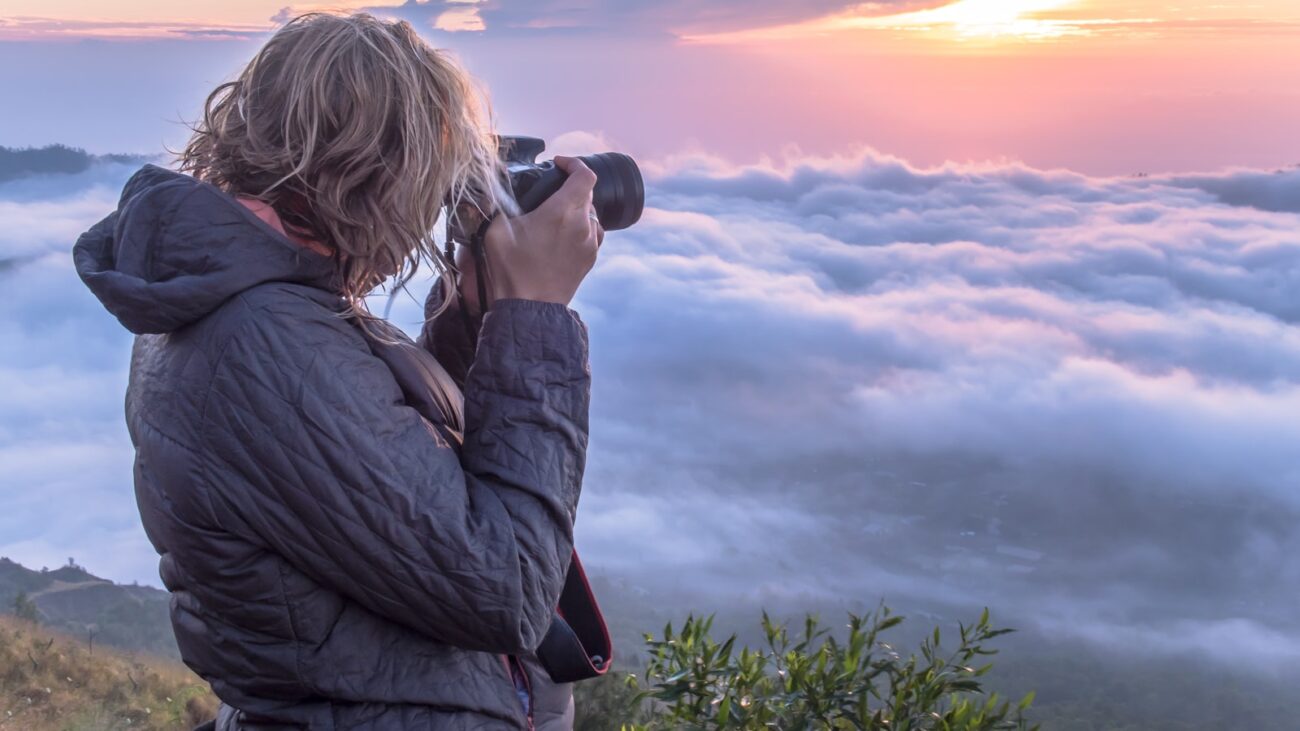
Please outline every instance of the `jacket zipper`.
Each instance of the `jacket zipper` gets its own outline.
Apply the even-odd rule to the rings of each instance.
[[[503,664],[513,692],[517,698],[517,687],[515,681],[516,670],[522,680],[527,697],[526,721],[528,731],[534,731],[534,706],[535,700],[531,687],[531,682],[522,663],[515,655],[502,655]]]

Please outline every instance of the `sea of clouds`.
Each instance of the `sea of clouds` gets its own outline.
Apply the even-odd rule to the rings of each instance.
[[[1131,649],[1183,648],[1250,663],[1300,664],[1300,623],[1291,608],[1300,583],[1300,267],[1300,170],[1237,170],[1204,175],[1098,178],[1013,164],[952,164],[926,169],[865,149],[836,159],[798,156],[743,167],[695,153],[647,164],[649,206],[637,227],[608,235],[597,267],[573,304],[590,327],[594,384],[591,453],[576,533],[587,565],[659,596],[714,596],[755,604],[846,598],[947,611],[987,605],[1011,620]],[[131,452],[121,417],[130,338],[77,281],[69,255],[77,234],[113,208],[129,166],[103,165],[79,176],[25,179],[0,185],[0,276],[9,302],[0,324],[0,497],[0,553],[30,565],[58,565],[69,556],[112,579],[157,583],[155,557],[139,526],[131,490]],[[415,329],[422,286],[394,299],[393,320]],[[599,148],[601,140],[577,133],[557,141],[563,152]]]

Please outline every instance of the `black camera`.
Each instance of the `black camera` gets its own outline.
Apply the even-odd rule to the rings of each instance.
[[[579,157],[596,174],[597,180],[593,192],[593,204],[601,225],[607,231],[626,229],[638,221],[644,209],[644,184],[639,168],[631,157],[617,152],[608,152]],[[551,161],[536,163],[537,156],[545,150],[545,142],[538,138],[522,136],[500,136],[499,141],[499,153],[506,165],[513,194],[523,213],[531,212],[561,187],[568,175]]]

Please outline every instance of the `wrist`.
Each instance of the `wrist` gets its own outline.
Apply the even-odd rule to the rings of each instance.
[[[577,317],[577,312],[571,308],[568,304],[559,302],[515,297],[501,297],[494,301],[488,313],[490,319],[494,312],[503,316],[508,314],[513,317],[525,314],[529,316],[545,315],[554,316],[558,314],[568,317]]]
[[[568,305],[573,295],[565,296],[560,293],[540,288],[514,287],[500,287],[498,292],[495,292],[492,301],[510,299]]]

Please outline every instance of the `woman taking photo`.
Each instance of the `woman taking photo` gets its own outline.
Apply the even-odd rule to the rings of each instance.
[[[221,697],[218,731],[285,729],[511,729],[572,727],[570,687],[550,682],[533,654],[547,631],[570,564],[587,439],[589,378],[586,326],[567,305],[592,265],[603,233],[590,209],[595,175],[575,158],[556,158],[569,177],[559,192],[526,216],[493,215],[507,206],[496,148],[467,77],[405,24],[362,15],[308,14],[281,27],[237,77],[214,90],[175,171],[146,164],[125,185],[118,208],[80,237],[73,256],[83,281],[121,323],[135,334],[125,412],[136,453],[135,492],[146,533],[159,554],[161,579],[172,593],[171,618],[182,657]],[[418,408],[383,354],[394,333],[366,313],[362,298],[386,279],[408,277],[421,260],[440,269],[422,344],[423,365],[463,387],[463,415]],[[447,202],[486,213],[487,312],[460,311],[455,289],[476,279],[471,260],[449,262],[433,241],[440,210]]]

